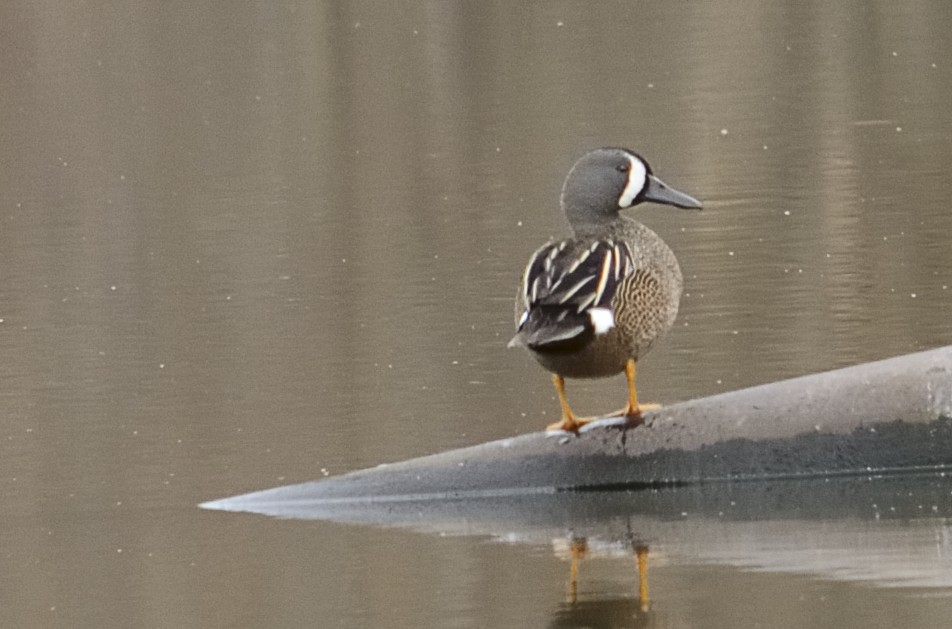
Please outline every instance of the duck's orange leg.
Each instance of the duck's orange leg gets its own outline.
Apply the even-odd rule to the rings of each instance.
[[[630,418],[636,425],[642,423],[642,416],[643,412],[660,408],[661,404],[639,404],[637,398],[636,386],[635,382],[636,378],[636,360],[630,359],[626,362],[625,371],[628,388],[628,402],[626,407],[622,414]]]
[[[546,427],[547,430],[561,430],[577,432],[581,426],[592,421],[591,418],[577,418],[571,410],[568,404],[565,393],[565,384],[564,377],[558,374],[553,374],[552,380],[558,394],[560,404],[562,412],[562,421],[551,424]]]

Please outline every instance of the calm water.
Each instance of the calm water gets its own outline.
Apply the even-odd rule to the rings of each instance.
[[[891,518],[892,488],[849,513],[760,509],[755,517],[678,514],[622,518],[640,542],[653,544],[650,610],[640,611],[632,552],[616,535],[588,536],[573,603],[567,593],[574,532],[558,522],[439,522],[410,530],[264,518],[198,510],[199,501],[347,471],[539,429],[558,414],[548,376],[525,354],[507,350],[516,281],[531,250],[567,229],[556,207],[561,180],[574,159],[594,145],[625,145],[642,152],[665,181],[705,201],[702,214],[646,207],[637,215],[667,239],[681,261],[687,285],[677,326],[640,366],[642,398],[664,403],[952,343],[952,213],[952,39],[952,4],[937,0],[914,3],[521,3],[417,3],[396,9],[369,2],[200,5],[193,3],[6,3],[0,10],[0,423],[0,625],[32,627],[583,627],[946,627],[952,614],[952,533],[948,482],[922,478],[903,495],[927,497]],[[569,384],[570,398],[582,413],[622,406],[625,383],[615,380]],[[790,507],[779,485],[775,505]]]

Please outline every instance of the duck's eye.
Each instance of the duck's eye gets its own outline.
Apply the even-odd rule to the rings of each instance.
[[[630,169],[630,165],[628,164],[620,164],[616,166],[616,169],[620,172],[624,173],[629,171]]]

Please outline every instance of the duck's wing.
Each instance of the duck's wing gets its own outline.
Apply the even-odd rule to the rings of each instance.
[[[533,254],[524,273],[517,300],[517,334],[509,344],[527,346],[533,349],[556,349],[586,342],[592,335],[606,332],[615,324],[610,304],[620,284],[634,271],[633,254],[627,244],[610,239],[592,240],[564,240],[545,245]]]

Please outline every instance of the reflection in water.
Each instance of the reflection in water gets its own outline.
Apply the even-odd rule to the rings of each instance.
[[[648,548],[643,545],[634,546],[633,554],[638,575],[637,597],[606,597],[593,592],[580,601],[578,595],[579,564],[591,554],[587,538],[574,536],[567,539],[552,540],[557,556],[563,557],[567,556],[570,562],[570,575],[568,583],[566,600],[558,609],[554,619],[546,626],[562,628],[605,627],[632,628],[649,626],[649,608],[647,570]],[[617,554],[618,550],[614,548],[613,555]]]
[[[829,581],[933,590],[940,608],[952,585],[952,549],[948,543],[952,508],[952,476],[942,473],[870,478],[837,478],[744,483],[716,483],[704,486],[625,492],[569,492],[545,495],[349,504],[345,501],[294,507],[266,506],[269,514],[408,528],[441,535],[490,536],[506,543],[548,547],[569,565],[565,599],[549,620],[549,626],[650,626],[656,620],[689,614],[695,579],[679,583],[679,589],[664,588],[661,603],[653,603],[648,613],[647,566],[649,542],[652,555],[664,557],[664,569],[708,563],[713,567],[699,592],[717,592],[707,597],[713,611],[764,605],[759,597],[787,596],[784,581],[773,591],[770,578],[741,579],[736,569],[764,574],[803,574]],[[625,567],[615,581],[594,581],[588,562],[595,557],[611,558]],[[883,593],[858,587],[870,601],[885,600]],[[757,611],[771,627],[769,606]],[[637,589],[633,579],[636,565],[640,573]],[[563,582],[564,569],[551,577]],[[626,583],[621,594],[616,590],[619,581]]]
[[[642,609],[637,600],[626,598],[597,598],[573,603],[567,603],[560,606],[553,618],[546,626],[555,629],[582,629],[586,628],[597,629],[635,629],[654,626],[653,614]]]
[[[589,549],[588,540],[584,537],[573,536],[567,539],[554,539],[552,543],[557,555],[561,557],[567,556],[570,561],[570,575],[567,588],[567,603],[573,605],[577,603],[578,597],[578,575],[580,562],[589,555]],[[647,575],[649,548],[642,544],[633,544],[633,555],[638,577],[638,586],[637,591],[640,610],[646,612],[649,608],[648,585]]]
[[[867,582],[890,586],[952,587],[952,553],[946,540],[952,512],[952,474],[938,472],[869,477],[838,477],[758,482],[720,482],[654,490],[530,494],[496,497],[481,495],[436,499],[294,499],[292,494],[251,494],[209,504],[210,508],[255,512],[276,516],[407,528],[426,533],[488,536],[505,541],[547,546],[560,539],[555,548],[573,561],[572,576],[576,575],[579,561],[595,548],[639,556],[639,573],[646,571],[647,546],[668,558],[783,572],[809,573],[830,579]],[[570,596],[577,592],[572,578]]]

